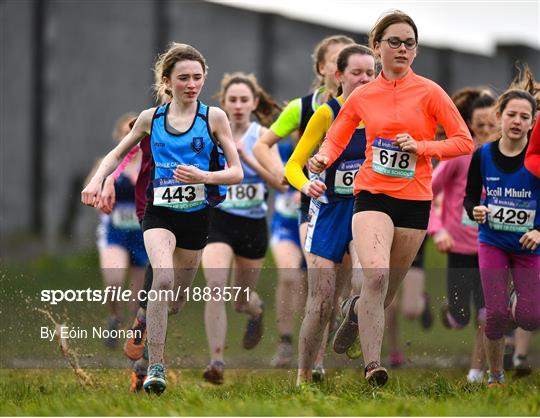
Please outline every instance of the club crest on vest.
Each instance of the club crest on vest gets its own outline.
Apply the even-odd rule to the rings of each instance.
[[[191,147],[195,153],[200,153],[204,147],[205,144],[204,143],[203,137],[193,137]]]

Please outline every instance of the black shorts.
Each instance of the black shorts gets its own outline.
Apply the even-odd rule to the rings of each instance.
[[[235,255],[250,259],[257,259],[264,258],[268,247],[268,235],[266,218],[256,219],[230,214],[222,210],[216,208],[211,210],[211,215],[210,230],[208,239],[208,243],[226,243],[232,248]]]
[[[306,195],[303,192],[301,195],[301,200],[300,207],[299,209],[300,213],[298,221],[299,226],[305,223],[309,222],[309,209],[311,201],[311,198]]]
[[[428,225],[431,205],[431,201],[415,200],[406,200],[394,198],[384,194],[373,194],[367,191],[362,191],[355,196],[354,213],[369,211],[383,212],[390,217],[395,227],[408,228],[422,230],[426,230]]]
[[[176,238],[176,247],[191,250],[201,250],[206,246],[208,238],[209,224],[210,223],[208,207],[194,212],[185,212],[175,211],[148,203],[146,208],[142,226],[144,232],[150,229],[161,228],[166,229],[174,234]]]

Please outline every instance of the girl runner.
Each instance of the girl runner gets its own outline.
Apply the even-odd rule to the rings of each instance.
[[[523,330],[532,331],[540,327],[540,239],[540,216],[536,215],[540,201],[540,180],[531,174],[523,165],[528,142],[527,136],[532,126],[537,109],[537,103],[533,96],[524,90],[511,88],[500,97],[497,104],[497,119],[501,122],[502,135],[499,140],[484,145],[474,153],[469,170],[464,205],[470,218],[479,223],[479,249],[478,254],[481,278],[487,313],[485,336],[485,343],[489,369],[488,387],[504,386],[503,356],[504,346],[504,332],[511,316]],[[508,290],[509,272],[511,273],[514,288],[509,305]],[[486,192],[486,198],[481,202],[482,186]]]
[[[305,247],[307,252],[308,274],[308,296],[305,315],[299,336],[299,365],[297,383],[311,382],[313,368],[319,348],[323,342],[323,336],[341,287],[336,282],[336,265],[341,263],[348,250],[354,260],[353,267],[358,267],[354,251],[350,245],[352,240],[351,222],[354,199],[353,192],[353,181],[357,171],[364,160],[366,142],[364,125],[360,124],[354,132],[351,142],[333,167],[311,181],[305,176],[303,169],[309,158],[322,141],[344,102],[356,87],[367,83],[375,78],[375,59],[370,49],[360,45],[353,44],[342,49],[338,56],[336,78],[341,84],[343,94],[319,107],[311,118],[306,129],[286,166],[286,175],[289,182],[297,189],[311,198],[309,222]]]
[[[244,181],[240,184],[229,186],[226,199],[220,207],[213,210],[208,243],[203,252],[202,261],[207,286],[212,290],[212,297],[205,303],[205,327],[210,351],[211,361],[203,374],[204,379],[210,383],[219,384],[223,383],[225,339],[227,328],[227,321],[224,294],[233,260],[235,267],[234,285],[242,288],[235,296],[234,305],[237,312],[245,313],[249,318],[243,340],[244,349],[253,349],[259,342],[263,333],[263,302],[254,290],[263,264],[268,244],[266,216],[267,210],[266,200],[267,190],[266,183],[281,190],[285,187],[255,160],[252,154],[253,143],[267,130],[261,124],[251,121],[252,113],[263,125],[270,123],[274,114],[280,110],[279,106],[259,85],[254,76],[241,73],[225,74],[221,82],[220,102],[229,118],[234,141],[239,152],[244,173]]]
[[[336,334],[334,343],[348,349],[359,331],[365,365],[365,378],[379,385],[384,385],[388,378],[387,370],[379,364],[384,327],[384,308],[391,303],[402,279],[406,274],[424,238],[428,223],[431,199],[431,158],[446,159],[470,153],[474,146],[466,125],[451,100],[437,84],[415,74],[410,67],[415,57],[418,44],[417,26],[409,16],[399,11],[393,11],[380,18],[370,33],[370,45],[382,63],[382,71],[375,81],[356,89],[343,106],[318,153],[310,161],[310,170],[318,174],[331,165],[342,152],[360,121],[365,122],[367,139],[366,160],[355,177],[354,192],[356,196],[353,220],[354,245],[363,269],[364,280],[359,298],[352,298],[344,306],[344,319]],[[449,137],[443,141],[434,141],[437,123],[441,124]]]
[[[99,202],[102,182],[114,169],[128,151],[146,135],[151,135],[151,146],[154,165],[153,182],[147,193],[153,197],[146,207],[143,224],[145,246],[153,269],[153,281],[152,290],[172,290],[175,283],[179,284],[179,295],[184,295],[183,290],[190,286],[197,270],[202,252],[207,240],[209,223],[208,206],[219,202],[218,187],[213,185],[237,183],[242,180],[243,174],[225,113],[218,108],[206,106],[198,100],[207,72],[206,60],[196,49],[188,45],[173,43],[167,52],[159,56],[154,70],[160,83],[156,86],[158,98],[163,91],[173,99],[169,104],[143,111],[139,116],[133,128],[116,147],[105,157],[93,178],[82,192],[82,202],[93,207]],[[149,367],[143,387],[147,392],[162,393],[166,386],[163,356],[167,324],[168,301],[172,301],[168,293],[165,297],[161,291],[159,300],[149,300],[147,312]],[[220,171],[220,147],[224,152],[228,167]],[[176,302],[178,310],[184,301],[181,296]]]

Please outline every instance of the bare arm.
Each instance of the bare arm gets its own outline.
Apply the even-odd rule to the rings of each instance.
[[[276,181],[282,183],[286,183],[284,165],[280,158],[279,153],[271,150],[277,148],[276,145],[282,138],[275,133],[270,128],[258,139],[253,148],[253,153],[256,159],[264,169],[265,169],[275,177]]]
[[[113,150],[108,153],[101,162],[96,172],[81,194],[81,199],[84,204],[95,207],[99,203],[100,199],[102,185],[105,178],[112,173],[125,156],[135,145],[139,143],[142,138],[149,134],[153,115],[156,109],[154,108],[143,110],[137,119],[132,129]]]

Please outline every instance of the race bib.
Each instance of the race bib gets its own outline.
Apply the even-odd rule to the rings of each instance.
[[[372,147],[373,153],[373,157],[372,170],[381,174],[393,177],[408,178],[414,178],[415,169],[417,160],[417,156],[408,152],[401,151],[394,141],[380,138],[376,138],[373,143]]]
[[[474,227],[477,228],[478,226],[478,224],[474,221],[470,219],[465,208],[463,208],[461,221],[462,225],[470,227]]]
[[[294,200],[294,193],[285,193],[281,194],[277,194],[275,198],[275,211],[281,215],[286,218],[294,219],[297,218],[297,212],[298,206]]]
[[[162,178],[154,180],[154,197],[153,202],[154,206],[160,206],[177,209],[187,209],[199,206],[205,202],[205,188],[204,184],[179,184],[175,179]]]
[[[264,201],[264,183],[252,183],[248,184],[241,184],[233,185],[228,187],[227,196],[226,200],[221,205],[222,208],[234,208],[239,209],[255,207],[261,205]]]
[[[533,229],[536,212],[537,201],[533,200],[529,200],[505,198],[493,198],[491,203],[487,204],[491,212],[488,215],[488,222],[491,229],[499,231],[518,232],[523,233]]]
[[[140,227],[138,219],[136,215],[135,205],[130,203],[119,203],[115,205],[115,206],[111,214],[111,220],[112,226],[118,229],[129,230],[136,230]]]
[[[334,185],[334,190],[336,194],[347,195],[352,195],[353,193],[354,179],[358,170],[362,164],[364,160],[356,160],[352,161],[344,161],[339,164],[336,171]]]

